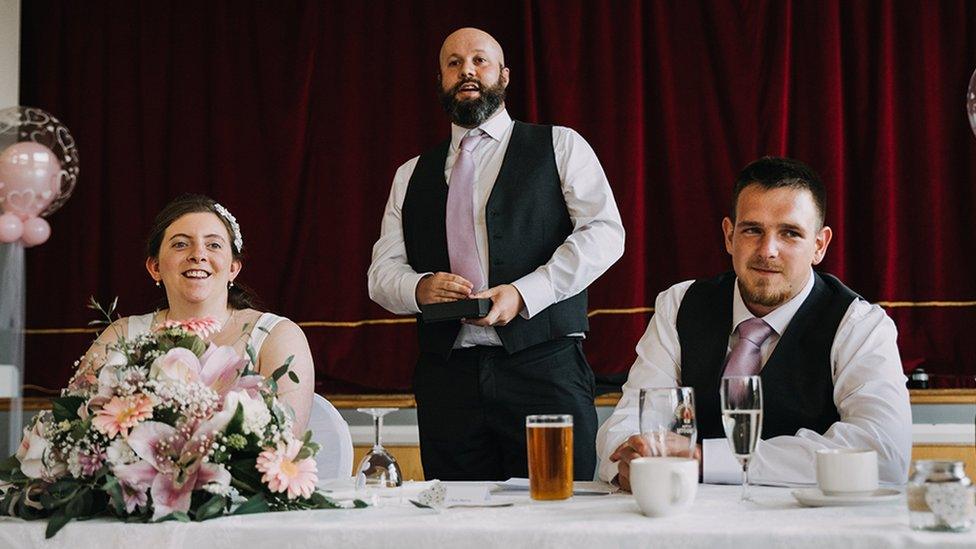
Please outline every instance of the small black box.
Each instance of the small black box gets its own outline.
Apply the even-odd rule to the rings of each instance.
[[[463,318],[481,318],[486,316],[490,310],[492,305],[492,300],[485,298],[480,299],[466,299],[450,302],[438,303],[426,305],[421,305],[421,312],[423,323],[430,323],[451,320],[457,320]]]

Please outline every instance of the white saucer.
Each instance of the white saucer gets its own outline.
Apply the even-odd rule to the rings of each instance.
[[[881,488],[868,495],[849,495],[837,496],[825,495],[818,487],[792,490],[792,495],[802,504],[808,506],[858,506],[879,504],[899,500],[903,494],[899,490],[888,488]]]

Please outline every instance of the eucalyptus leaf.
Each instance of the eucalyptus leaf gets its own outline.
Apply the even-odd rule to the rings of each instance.
[[[257,363],[257,357],[256,352],[252,345],[247,344],[245,348],[247,354],[250,361],[249,368]]]
[[[283,376],[287,373],[289,366],[287,363],[273,371],[270,379],[276,382]]]
[[[293,371],[288,371],[288,376],[291,381],[296,384],[299,384],[299,378],[295,372]]]

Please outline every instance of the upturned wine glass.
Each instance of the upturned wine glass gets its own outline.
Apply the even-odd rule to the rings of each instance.
[[[757,376],[730,376],[722,378],[720,392],[723,427],[733,453],[742,466],[742,488],[740,501],[750,501],[748,467],[758,442],[761,437],[763,417],[763,399],[761,378]]]
[[[397,408],[360,408],[356,411],[369,414],[373,417],[374,431],[374,444],[372,448],[362,459],[357,470],[357,486],[361,483],[366,486],[379,487],[398,487],[402,485],[402,472],[396,459],[382,446],[381,437],[383,418],[386,414],[397,410]]]

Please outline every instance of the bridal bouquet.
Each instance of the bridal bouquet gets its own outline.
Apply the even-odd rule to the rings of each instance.
[[[104,365],[98,370],[82,366],[50,410],[39,413],[32,420],[15,455],[0,463],[1,511],[27,519],[49,518],[48,538],[72,520],[108,515],[127,521],[204,520],[224,515],[311,508],[334,508],[340,505],[315,490],[318,475],[314,458],[319,446],[310,440],[311,431],[300,438],[292,434],[292,410],[277,399],[277,380],[286,375],[298,382],[288,360],[267,379],[253,370],[256,357],[249,346],[248,357],[241,357],[230,347],[208,346],[203,339],[221,328],[215,320],[207,318],[182,322],[168,321],[149,334],[119,341],[111,346]]]

